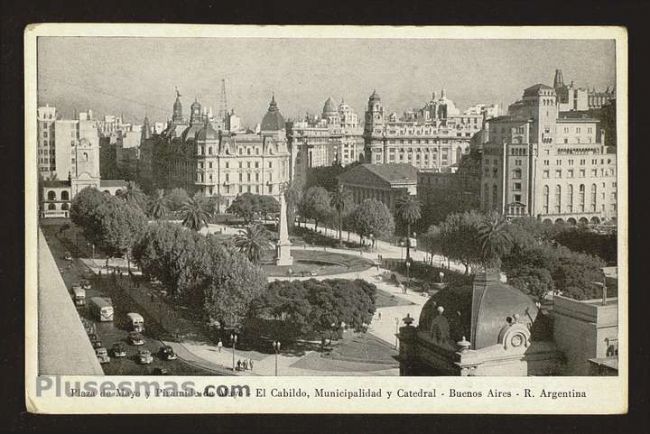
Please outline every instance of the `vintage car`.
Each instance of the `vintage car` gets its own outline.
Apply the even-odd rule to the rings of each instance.
[[[80,285],[74,284],[76,285],[72,285],[71,289],[73,294],[73,298],[74,302],[77,307],[85,306],[86,302],[86,293],[84,288]]]
[[[102,347],[94,349],[99,362],[101,364],[109,363],[111,359],[110,359],[107,349],[103,347]]]
[[[159,352],[161,360],[167,360],[165,361],[173,360],[177,359],[177,356],[171,346],[166,345],[161,347]]]
[[[131,312],[127,314],[127,320],[129,324],[130,329],[133,331],[138,332],[140,333],[144,331],[144,320],[141,314]]]
[[[102,343],[98,335],[94,333],[89,333],[91,334],[88,334],[89,339],[93,348],[96,349],[102,347],[103,347]]]
[[[66,251],[63,256],[63,259],[67,261],[72,261],[73,259],[71,253]]]
[[[85,278],[81,280],[80,285],[84,290],[89,290],[91,289],[91,285],[89,280]]]
[[[123,343],[119,342],[113,345],[112,350],[113,356],[117,358],[121,358],[126,357],[127,354],[125,345]]]
[[[150,351],[146,349],[139,349],[137,358],[139,363],[142,364],[150,364],[153,362],[153,358]]]
[[[140,345],[144,345],[145,342],[143,337],[140,333],[133,331],[128,334],[128,340],[131,345],[140,346]]]
[[[152,370],[152,375],[171,375],[170,371],[169,370],[165,368],[161,368],[157,367]]]

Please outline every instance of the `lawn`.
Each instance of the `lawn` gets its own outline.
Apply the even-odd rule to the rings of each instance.
[[[273,277],[296,276],[315,276],[330,275],[353,272],[358,272],[366,270],[375,264],[368,259],[362,257],[332,252],[308,250],[302,250],[298,248],[291,249],[291,254],[294,259],[294,264],[290,266],[277,266],[269,261],[262,266],[267,275]]]

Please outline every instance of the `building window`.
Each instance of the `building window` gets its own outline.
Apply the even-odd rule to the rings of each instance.
[[[515,182],[513,185],[513,190],[516,191],[521,191],[521,183],[519,182]]]
[[[498,199],[497,185],[495,183],[492,188],[492,198],[493,204],[492,202],[493,208],[495,211],[498,207],[498,203],[497,205]]]
[[[585,188],[584,184],[581,184],[579,187],[579,206],[580,212],[584,212],[585,202]]]
[[[514,170],[513,171],[513,179],[521,179],[522,177],[522,170],[518,168]]]
[[[568,188],[568,204],[567,209],[569,213],[573,212],[573,185],[569,185]]]
[[[543,178],[549,178],[549,170],[544,170],[543,173]]]
[[[555,212],[560,214],[561,210],[561,187],[560,185],[556,185],[555,190]]]
[[[48,194],[48,200],[53,201],[51,200],[56,200],[56,193],[53,191],[49,191]]]
[[[560,170],[556,170],[555,173],[555,177],[557,178],[561,178],[562,176],[562,171]]]

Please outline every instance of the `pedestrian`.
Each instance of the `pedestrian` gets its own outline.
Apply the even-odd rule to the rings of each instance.
[[[378,312],[378,319],[381,320],[381,312]]]
[[[217,346],[217,347],[219,354],[222,350],[223,344],[221,339],[219,339]]]
[[[251,372],[253,369],[253,360],[251,359],[249,359],[249,365]]]
[[[236,370],[238,371],[241,370],[241,360],[237,360],[237,366]]]
[[[155,300],[153,293],[150,293],[150,301],[152,302],[156,301]]]
[[[245,358],[242,364],[243,364],[243,369],[244,371],[248,370],[248,362]]]

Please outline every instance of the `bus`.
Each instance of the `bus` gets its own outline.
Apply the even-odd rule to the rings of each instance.
[[[94,297],[90,299],[90,306],[92,314],[96,316],[99,321],[113,321],[114,311],[112,304],[112,300],[110,298],[98,297]]]

